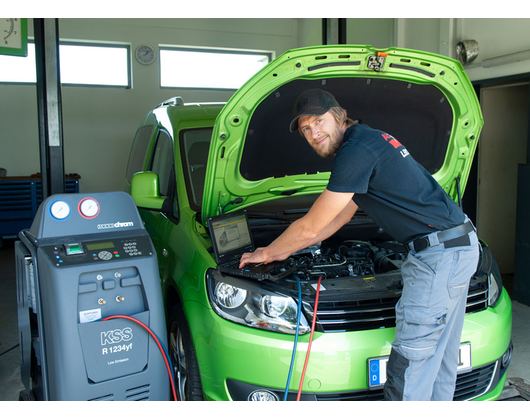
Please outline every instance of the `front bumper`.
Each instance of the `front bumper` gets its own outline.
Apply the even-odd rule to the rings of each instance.
[[[247,400],[249,393],[258,389],[267,389],[279,394],[281,400],[286,385],[293,347],[294,337],[245,327],[225,320],[210,311],[210,316],[204,317],[204,307],[189,301],[188,316],[196,350],[205,398],[211,400]],[[394,327],[375,330],[340,333],[315,333],[302,391],[303,400],[329,400],[382,399],[382,390],[367,390],[367,359],[389,355],[394,333]],[[471,342],[473,371],[459,375],[455,399],[475,399],[486,400],[498,398],[501,394],[509,358],[506,353],[511,351],[511,301],[504,289],[502,295],[496,307],[466,316],[461,342]],[[290,386],[290,400],[296,396],[308,346],[309,334],[299,337],[294,368]]]
[[[504,355],[496,361],[487,365],[474,368],[471,372],[462,373],[457,376],[457,380],[455,392],[454,401],[477,400],[496,400],[502,392],[506,378],[506,372],[509,364],[509,360],[512,353],[513,346],[510,344]],[[305,392],[301,393],[300,401],[382,401],[384,398],[382,389],[373,390],[365,389],[364,390],[329,393],[311,393]],[[233,400],[240,401],[248,400],[249,396],[253,393],[264,388],[249,384],[228,379],[227,383],[229,392]],[[284,390],[276,389],[266,389],[276,396],[278,400],[283,400]],[[286,401],[295,401],[298,393],[289,391]]]

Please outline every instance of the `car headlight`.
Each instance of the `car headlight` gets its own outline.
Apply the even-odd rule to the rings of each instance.
[[[488,276],[488,290],[489,288],[488,297],[488,305],[493,308],[497,303],[501,295],[502,289],[502,281],[500,273],[497,264],[495,263],[496,270],[491,271]]]
[[[486,257],[487,265],[486,263],[487,270],[486,270],[488,282],[488,305],[493,308],[498,302],[502,292],[502,279],[499,267],[496,261],[488,247],[483,247],[483,257]]]
[[[298,306],[295,300],[291,297],[267,290],[258,283],[229,276],[225,276],[216,271],[210,270],[207,275],[208,292],[211,304],[216,313],[225,319],[254,328],[289,334],[295,334],[297,325]],[[300,319],[299,334],[309,333],[310,328],[306,319],[302,313]]]
[[[489,248],[484,243],[481,247],[481,256],[478,268],[475,276],[479,278],[481,277],[487,280],[488,294],[488,306],[493,307],[497,304],[502,293],[503,286],[502,285],[502,279],[499,267]]]
[[[225,309],[229,310],[238,308],[246,300],[247,294],[247,290],[239,288],[227,283],[219,282],[215,288],[214,295],[218,304]]]

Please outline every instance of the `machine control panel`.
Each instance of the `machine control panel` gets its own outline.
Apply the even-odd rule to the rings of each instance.
[[[154,256],[155,252],[132,197],[124,192],[107,192],[87,196],[83,194],[58,194],[47,198],[40,206],[30,229],[23,233],[40,245],[40,247],[56,267],[98,263],[133,258]]]
[[[134,237],[108,239],[97,241],[87,241],[67,243],[62,243],[43,246],[42,248],[46,254],[57,267],[68,266],[80,264],[94,263],[140,257],[153,255],[153,250],[148,236],[136,236]]]

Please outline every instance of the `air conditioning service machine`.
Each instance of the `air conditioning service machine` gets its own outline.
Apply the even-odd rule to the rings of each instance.
[[[21,394],[21,400],[169,400],[170,368],[167,352],[166,326],[156,253],[131,196],[121,191],[89,195],[79,194],[60,194],[49,197],[41,204],[30,229],[21,231],[15,245],[17,290],[22,382],[26,388]]]

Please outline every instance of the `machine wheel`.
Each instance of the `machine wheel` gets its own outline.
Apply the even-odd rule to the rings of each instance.
[[[34,394],[31,390],[25,389],[21,391],[20,392],[19,397],[19,401],[36,401],[35,395]]]
[[[195,350],[192,341],[190,332],[182,309],[179,305],[175,305],[172,309],[170,315],[168,335],[169,349],[169,355],[171,359],[177,397],[179,401],[203,401],[203,394],[199,370]]]

